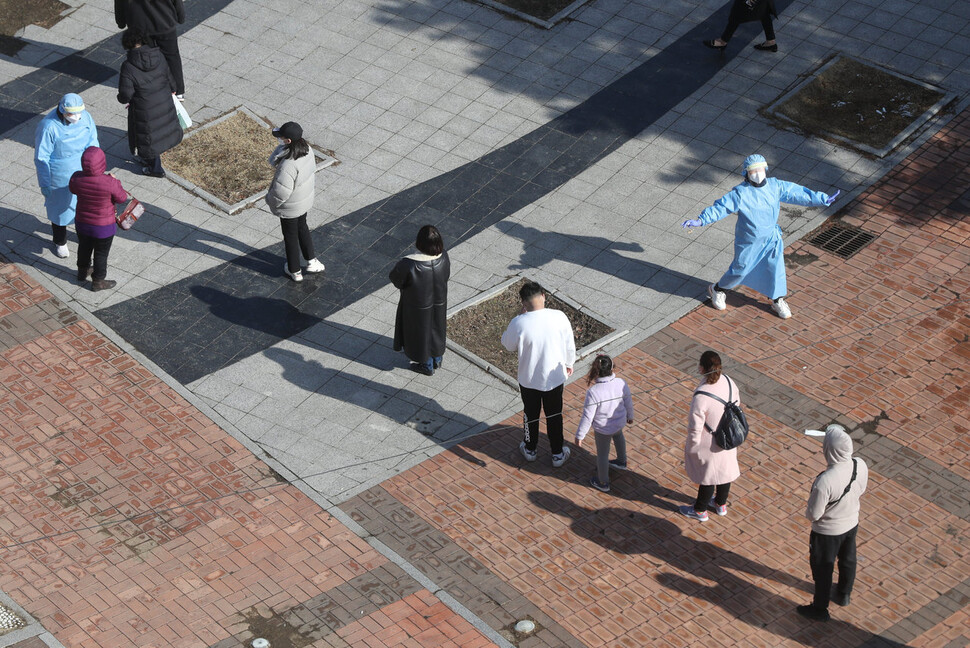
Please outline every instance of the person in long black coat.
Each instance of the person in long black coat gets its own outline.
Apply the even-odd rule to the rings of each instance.
[[[390,273],[390,280],[401,292],[395,323],[394,351],[403,350],[411,362],[410,369],[429,376],[440,366],[445,349],[447,300],[447,286],[450,275],[450,262],[440,234],[433,225],[425,225],[419,230],[416,241],[417,254],[410,255],[400,260]]]
[[[729,16],[728,23],[719,39],[702,41],[705,46],[721,50],[725,48],[739,25],[746,22],[761,21],[765,35],[765,42],[754,45],[755,49],[763,51],[777,52],[778,49],[773,28],[772,17],[778,18],[774,0],[734,0]]]
[[[174,104],[175,81],[159,48],[146,44],[146,37],[134,33],[129,30],[124,35],[122,41],[127,53],[127,59],[122,65],[119,82],[118,102],[128,105],[128,139],[131,152],[141,158],[144,164],[143,174],[164,178],[160,154],[179,144],[183,135]]]
[[[176,25],[185,22],[185,12],[183,0],[115,0],[115,19],[119,29],[128,29],[133,33],[144,35],[151,40],[150,44],[159,47],[175,80],[177,97],[182,100],[185,90],[182,64],[178,46]]]

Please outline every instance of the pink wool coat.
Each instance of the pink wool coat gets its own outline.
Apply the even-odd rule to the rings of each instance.
[[[729,392],[728,377],[723,374],[713,386],[704,382],[695,389],[688,419],[688,430],[685,448],[685,468],[688,478],[693,482],[700,485],[718,485],[733,482],[741,475],[737,459],[737,449],[724,450],[715,443],[713,434],[704,427],[705,421],[712,429],[716,428],[725,407],[715,399],[700,394],[702,392],[712,393],[727,401]],[[731,380],[732,400],[740,405],[740,395],[736,384]]]

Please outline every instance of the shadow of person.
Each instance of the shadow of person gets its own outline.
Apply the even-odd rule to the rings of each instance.
[[[624,256],[619,252],[644,252],[644,248],[637,242],[619,242],[596,236],[549,233],[518,223],[505,221],[496,224],[496,228],[509,236],[521,240],[524,246],[518,263],[509,267],[513,269],[539,268],[553,261],[570,262],[599,271],[614,278],[661,293],[690,298],[698,298],[706,289],[707,283],[697,278],[648,261]]]
[[[795,612],[796,603],[737,575],[739,571],[755,578],[773,581],[781,586],[810,592],[809,584],[786,573],[766,566],[729,549],[684,535],[678,525],[666,519],[623,508],[611,507],[596,509],[587,508],[554,493],[530,491],[527,498],[537,507],[568,520],[573,532],[607,550],[627,555],[646,555],[653,559],[655,580],[662,586],[677,590],[686,596],[703,599],[741,622],[781,637],[811,646],[858,645],[873,639],[874,635],[849,623],[835,619],[825,625],[801,619]],[[692,577],[663,571],[664,564]],[[903,646],[882,637],[877,637],[886,646]]]

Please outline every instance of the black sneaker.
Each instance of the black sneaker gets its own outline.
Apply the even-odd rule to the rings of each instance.
[[[434,376],[434,369],[430,368],[423,364],[415,363],[410,363],[410,369],[415,372],[423,375],[430,376]]]
[[[596,489],[602,492],[610,492],[610,485],[599,482],[595,475],[590,478],[590,485]]]
[[[615,459],[609,461],[609,466],[618,470],[624,471],[629,470],[627,462],[620,462]]]
[[[832,602],[840,606],[844,607],[849,605],[850,601],[850,594],[847,593],[843,595],[836,593],[831,598]]]
[[[796,608],[797,613],[810,620],[815,621],[826,622],[830,620],[830,615],[828,611],[817,608],[813,605],[801,605]]]

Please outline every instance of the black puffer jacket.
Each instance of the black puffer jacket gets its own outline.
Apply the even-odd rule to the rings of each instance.
[[[446,346],[447,285],[450,275],[450,261],[446,252],[436,257],[418,254],[401,259],[390,273],[390,280],[401,292],[400,300],[397,311],[393,346],[395,351],[403,349],[409,359],[416,362],[424,362],[433,357],[443,356]]]
[[[177,117],[172,94],[176,88],[174,79],[159,49],[153,46],[143,46],[129,50],[120,72],[118,102],[128,105],[128,138],[131,151],[146,159],[151,159],[180,143],[183,133]]]
[[[136,34],[152,36],[170,32],[176,28],[176,24],[184,23],[185,17],[183,0],[115,0],[115,9],[116,23],[120,29],[130,28]]]

